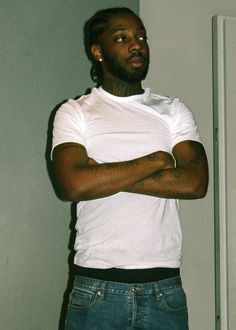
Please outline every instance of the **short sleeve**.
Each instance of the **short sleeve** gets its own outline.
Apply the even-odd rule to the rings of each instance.
[[[190,140],[201,142],[199,133],[195,119],[191,110],[183,103],[176,99],[174,103],[174,117],[173,115],[174,120],[172,124],[171,133],[171,142],[172,148],[178,143],[183,141]]]
[[[85,126],[83,112],[81,107],[77,101],[73,100],[69,100],[60,107],[57,112],[54,119],[53,130],[52,147],[52,151],[58,145],[63,143],[72,142],[80,144],[85,145],[85,137],[84,128]]]

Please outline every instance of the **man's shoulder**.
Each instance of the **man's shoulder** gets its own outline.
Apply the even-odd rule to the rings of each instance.
[[[88,90],[86,94],[82,95],[81,96],[74,99],[75,103],[76,101],[77,106],[84,107],[86,107],[86,105],[91,105],[95,103],[102,98],[99,92],[99,89],[95,87],[92,87],[94,88]]]
[[[88,93],[74,97],[75,98],[70,98],[64,101],[59,108],[59,112],[70,111],[79,111],[87,104],[93,99],[93,90],[90,90]]]
[[[178,97],[174,96],[167,96],[154,92],[150,88],[146,88],[145,90],[145,94],[143,100],[143,104],[144,104],[151,107],[156,109],[159,113],[173,115],[175,115],[181,107],[182,102],[180,101]]]
[[[178,101],[178,102],[180,101],[178,97],[174,96],[171,96],[160,94],[156,92],[150,88],[145,88],[145,93],[151,98],[156,100],[160,100],[172,102],[175,101],[175,102]]]

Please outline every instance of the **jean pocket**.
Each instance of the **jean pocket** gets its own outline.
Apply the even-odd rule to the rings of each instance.
[[[69,307],[77,308],[79,309],[83,308],[87,308],[93,305],[96,299],[96,292],[95,292],[81,288],[75,287],[77,288],[74,288],[70,295],[69,303]]]
[[[185,309],[187,312],[187,302],[186,295],[181,285],[167,290],[163,292],[163,297],[162,295],[163,301],[163,305],[166,310],[170,312],[183,312]]]

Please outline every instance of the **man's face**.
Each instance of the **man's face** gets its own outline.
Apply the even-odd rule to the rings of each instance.
[[[109,21],[108,27],[101,37],[100,40],[101,55],[103,60],[102,64],[104,80],[109,79],[116,81],[118,80],[127,83],[136,83],[140,82],[145,78],[148,71],[149,63],[149,48],[147,42],[146,31],[140,19],[132,14],[121,15],[117,14],[112,17]]]

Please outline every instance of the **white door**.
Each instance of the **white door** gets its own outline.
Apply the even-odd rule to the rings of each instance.
[[[213,52],[214,74],[214,110],[215,154],[215,209],[216,241],[216,284],[217,329],[224,330],[232,330],[236,329],[236,17],[227,17],[217,16],[213,18]]]

